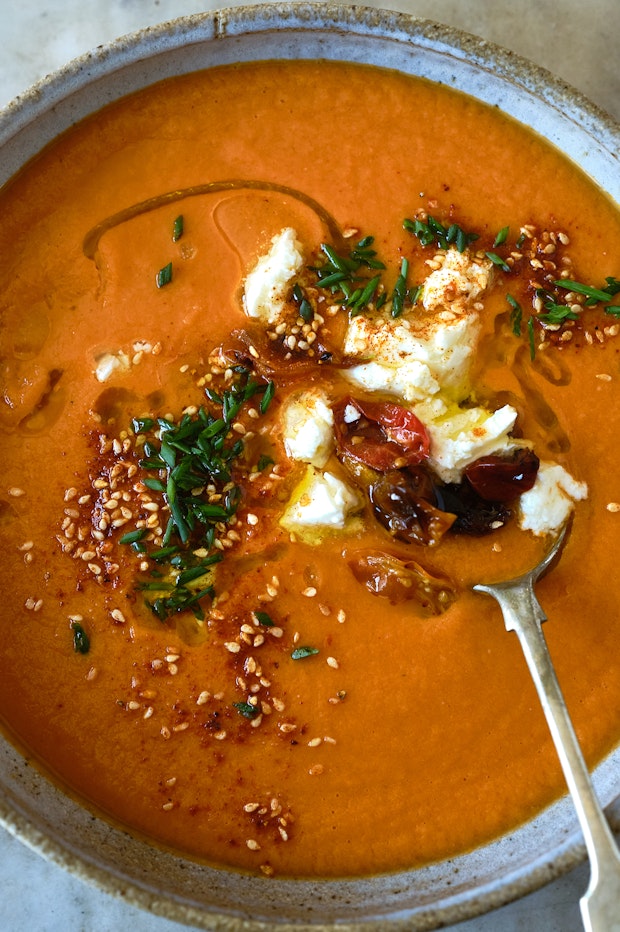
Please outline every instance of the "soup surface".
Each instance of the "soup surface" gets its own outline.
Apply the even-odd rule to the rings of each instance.
[[[214,864],[278,875],[346,876],[411,867],[460,853],[517,826],[566,790],[516,638],[506,633],[496,602],[471,590],[472,583],[514,577],[539,559],[566,512],[575,511],[561,562],[539,585],[547,639],[586,758],[594,765],[620,736],[620,625],[614,581],[620,528],[620,473],[615,433],[618,374],[620,217],[615,207],[550,147],[498,113],[445,88],[375,68],[323,62],[269,62],[217,69],[168,81],[110,106],[55,142],[0,193],[2,212],[0,310],[1,539],[0,712],[6,731],[62,784],[107,816],[158,843]],[[536,499],[537,492],[542,474],[557,476]]]

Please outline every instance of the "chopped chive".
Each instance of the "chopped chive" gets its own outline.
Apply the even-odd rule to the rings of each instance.
[[[485,252],[485,254],[490,261],[496,266],[500,268],[505,272],[510,272],[510,267],[505,260],[495,253],[490,251]]]
[[[168,264],[160,269],[156,276],[156,282],[157,288],[161,288],[169,284],[172,280],[172,262],[169,262]]]
[[[184,219],[183,215],[179,215],[174,219],[172,237],[173,242],[177,242],[182,236],[184,231]]]
[[[507,293],[506,297],[507,301],[511,307],[510,322],[511,320],[512,330],[513,334],[518,337],[521,336],[522,314],[522,308],[519,302],[511,295]]]
[[[258,707],[254,706],[249,703],[245,702],[232,702],[233,707],[237,710],[239,714],[246,718],[250,719],[255,718],[259,711]]]
[[[74,651],[81,654],[87,654],[90,649],[90,640],[84,628],[79,622],[74,621],[71,623],[71,627],[73,634],[73,643]]]
[[[274,623],[270,616],[266,612],[254,610],[253,614],[260,625],[266,627],[273,627]]]
[[[275,392],[275,384],[273,381],[269,381],[260,402],[259,407],[261,414],[265,414],[268,409],[271,402],[274,396]]]
[[[496,236],[493,245],[493,249],[505,243],[508,237],[509,231],[509,226],[506,226],[499,230]]]
[[[144,528],[130,532],[126,533],[119,538],[119,544],[132,544],[140,541],[143,539],[147,532]]]
[[[294,660],[302,659],[318,654],[319,650],[315,648],[307,646],[303,646],[293,650],[290,657]]]

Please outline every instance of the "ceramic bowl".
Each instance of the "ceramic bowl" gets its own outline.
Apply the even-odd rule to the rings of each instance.
[[[620,203],[620,127],[571,89],[542,70],[501,49],[450,28],[400,14],[348,6],[276,3],[198,15],[151,28],[83,56],[15,101],[0,116],[0,185],[64,129],[111,101],[166,77],[231,62],[277,58],[323,58],[377,64],[447,84],[498,108],[534,129],[576,162],[610,196]],[[584,854],[572,803],[565,798],[513,833],[461,857],[413,871],[367,879],[315,882],[260,878],[212,869],[160,850],[108,825],[54,786],[22,753],[5,740],[0,742],[0,817],[5,827],[41,853],[86,880],[140,907],[199,928],[234,932],[275,929],[401,930],[434,929],[480,914],[532,890],[574,865]],[[620,826],[620,769],[620,751],[601,763],[594,776],[598,794],[613,824]]]

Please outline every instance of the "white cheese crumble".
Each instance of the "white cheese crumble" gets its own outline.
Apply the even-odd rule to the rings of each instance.
[[[452,247],[444,253],[441,267],[431,272],[424,282],[421,297],[423,306],[427,310],[449,309],[454,313],[463,313],[467,307],[480,299],[490,286],[493,268],[492,262],[487,259],[477,261],[467,252],[460,252]]]
[[[535,535],[540,536],[558,531],[567,520],[574,507],[574,502],[586,499],[588,492],[587,484],[576,480],[560,465],[550,462],[541,462],[533,488],[521,495],[519,503],[519,524],[522,529],[532,531]]]
[[[127,354],[122,351],[114,353],[105,353],[96,359],[96,367],[94,371],[96,379],[100,382],[105,382],[116,373],[129,371],[131,367],[131,362]]]
[[[303,534],[306,530],[329,529],[340,530],[344,528],[348,517],[361,506],[358,496],[341,480],[330,472],[321,472],[312,466],[308,466],[305,476],[295,490],[281,520],[282,525],[289,531],[299,531]]]
[[[287,454],[291,459],[311,464],[317,467],[325,466],[334,447],[334,417],[326,395],[318,389],[311,389],[291,398],[284,409],[282,416],[284,443]]]
[[[473,305],[490,285],[492,265],[489,259],[477,263],[467,254],[451,249],[446,252],[443,267],[430,273],[423,285],[422,302],[424,310],[417,308],[399,318],[393,319],[388,308],[374,316],[358,315],[350,320],[345,339],[344,352],[351,356],[365,357],[370,360],[348,370],[344,373],[348,379],[368,391],[385,391],[412,403],[420,402],[440,392],[453,400],[463,399],[469,391],[469,370],[481,327],[479,312]]]
[[[430,446],[429,465],[444,482],[459,482],[464,469],[479,458],[492,454],[501,454],[511,452],[518,444],[509,436],[517,417],[517,411],[507,404],[493,413],[481,407],[460,410],[456,413],[425,422],[431,442]]]
[[[270,250],[258,260],[255,266],[246,277],[243,301],[246,314],[252,318],[258,319],[267,325],[273,325],[279,322],[286,300],[289,283],[301,270],[303,263],[302,247],[297,238],[296,233],[292,228],[284,228],[281,232],[272,238]]]

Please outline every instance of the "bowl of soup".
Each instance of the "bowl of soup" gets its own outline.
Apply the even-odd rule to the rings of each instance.
[[[325,4],[274,4],[198,15],[144,31],[77,60],[7,108],[0,118],[3,277],[0,302],[3,590],[0,662],[0,812],[4,826],[67,869],[138,906],[200,928],[433,929],[501,905],[555,877],[583,857],[576,819],[526,666],[493,601],[472,589],[475,584],[513,577],[537,562],[568,518],[572,528],[560,562],[537,588],[549,620],[544,631],[599,796],[617,825],[620,679],[615,552],[620,533],[620,491],[613,417],[620,343],[619,127],[547,73],[469,35],[406,15]]]

